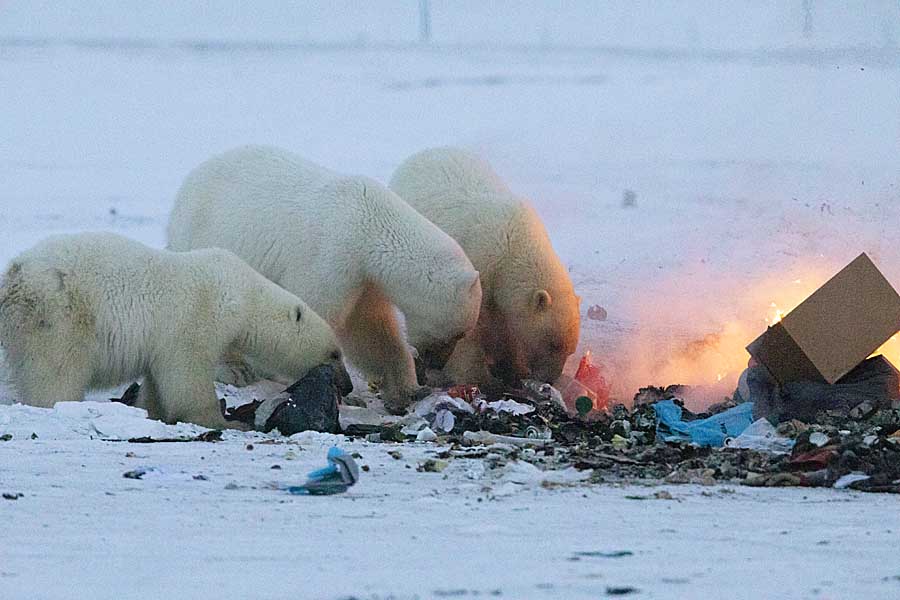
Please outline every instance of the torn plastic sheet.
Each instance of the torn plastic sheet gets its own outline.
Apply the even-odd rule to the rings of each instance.
[[[752,416],[753,403],[747,402],[707,418],[693,421],[682,421],[682,408],[672,400],[665,400],[653,404],[657,419],[657,436],[666,441],[682,441],[695,443],[701,446],[723,447],[727,438],[737,437],[747,429],[753,421]]]
[[[727,440],[726,446],[733,448],[742,448],[778,454],[785,454],[791,451],[795,443],[792,439],[778,435],[774,426],[766,419],[759,419],[754,422],[735,438]]]

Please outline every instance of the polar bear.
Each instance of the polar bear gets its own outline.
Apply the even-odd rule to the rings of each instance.
[[[525,377],[551,383],[559,377],[568,356],[575,352],[579,337],[580,307],[570,277],[552,247],[545,227],[529,203],[513,193],[486,162],[467,152],[453,148],[437,148],[420,152],[408,158],[395,172],[389,185],[400,197],[459,242],[480,274],[483,288],[483,301],[476,330],[457,345],[444,370],[436,375],[447,383],[478,383],[484,386],[498,378],[507,384],[516,384]]]
[[[333,326],[347,359],[371,379],[380,379],[386,408],[400,414],[420,392],[412,355],[403,338],[394,308],[404,315],[408,341],[428,364],[441,367],[458,341],[475,327],[481,302],[480,276],[457,243],[381,184],[367,177],[339,175],[284,150],[265,146],[245,146],[207,160],[188,175],[177,197],[168,228],[169,247],[174,250],[219,246],[231,250],[272,281],[298,295]]]
[[[93,233],[52,236],[11,261],[0,284],[0,342],[5,352],[12,381],[24,403],[48,408],[58,401],[82,400],[87,389],[108,388],[144,376],[137,405],[148,410],[149,416],[168,422],[188,421],[212,428],[235,427],[224,419],[214,389],[214,369],[221,355],[231,346],[243,352],[263,370],[297,380],[314,366],[328,362],[336,368],[345,394],[352,390],[334,334],[325,321],[294,295],[269,282],[229,251],[213,249],[182,253],[156,250],[114,234]]]

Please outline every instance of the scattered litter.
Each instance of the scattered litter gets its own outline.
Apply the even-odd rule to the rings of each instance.
[[[460,412],[471,413],[475,412],[473,407],[462,398],[451,396],[447,393],[439,392],[430,395],[419,401],[416,405],[414,412],[418,417],[425,417],[442,409],[453,410]]]
[[[587,313],[588,319],[598,321],[604,321],[608,318],[608,314],[606,310],[602,306],[598,305],[593,305],[589,307]]]
[[[859,472],[851,472],[839,478],[833,485],[834,488],[839,489],[844,489],[857,482],[865,481],[870,479],[870,476]]]
[[[141,480],[147,474],[156,470],[152,467],[140,467],[123,473],[123,477],[127,479]]]
[[[426,427],[419,431],[415,439],[420,442],[433,442],[438,439],[436,433],[428,427]]]
[[[810,443],[817,447],[821,447],[827,444],[830,438],[825,434],[821,432],[814,432],[810,434],[808,439]]]
[[[606,589],[606,595],[611,596],[622,596],[640,592],[637,588],[629,586],[607,586]]]
[[[618,551],[589,551],[575,552],[573,556],[584,557],[614,558],[630,557],[634,555],[633,551],[623,550]]]
[[[435,415],[432,424],[435,430],[447,433],[451,432],[454,428],[456,423],[455,415],[449,410],[440,410]]]
[[[823,384],[835,384],[854,369],[897,332],[900,321],[900,296],[864,252],[830,279],[798,306],[769,328],[746,348],[751,356],[771,373],[779,384],[785,385],[794,382],[809,382]],[[900,392],[895,383],[892,392],[895,398]]]
[[[531,413],[535,410],[533,406],[512,400],[505,399],[497,401],[484,403],[484,410],[489,409],[499,413],[502,412],[506,412],[515,416],[519,416]]]
[[[794,440],[779,435],[775,427],[767,419],[757,419],[738,436],[727,440],[726,446],[730,448],[742,448],[778,454],[785,454],[790,452],[794,445]]]
[[[722,447],[725,443],[727,438],[739,436],[752,423],[752,403],[744,403],[708,418],[691,421],[682,420],[683,408],[671,400],[663,400],[652,405],[657,414],[657,435],[662,437],[666,441],[687,441],[703,446]]]
[[[447,461],[432,459],[428,459],[417,466],[417,471],[422,472],[430,472],[439,473],[444,471],[449,464]]]
[[[131,438],[127,440],[130,443],[168,443],[191,442],[217,442],[222,441],[222,431],[218,430],[210,430],[195,436],[189,437],[165,438],[141,437]]]
[[[866,419],[879,409],[889,409],[900,396],[900,372],[880,354],[864,361],[834,384],[812,381],[791,381],[781,385],[764,366],[749,367],[745,372],[749,393],[746,399],[754,403],[754,415],[758,418],[766,417],[774,422],[780,422],[792,419],[813,420],[819,411],[826,410],[842,417],[857,420]]]
[[[311,431],[330,433],[341,433],[338,406],[342,395],[337,382],[335,369],[329,365],[321,365],[312,369],[301,379],[286,389],[282,395],[268,400],[259,407],[254,418],[255,429],[266,432],[276,429],[283,435],[290,436],[300,432]]]
[[[548,439],[517,437],[493,434],[485,431],[472,432],[467,430],[463,435],[463,442],[470,445],[486,445],[499,443],[520,446],[543,446],[548,444],[552,441]]]
[[[328,466],[309,473],[306,483],[300,486],[291,486],[287,488],[288,492],[295,495],[330,495],[345,492],[359,480],[359,470],[357,464],[351,455],[336,447],[331,447],[327,454]]]
[[[595,364],[592,353],[588,350],[581,358],[574,377],[568,378],[564,376],[560,378],[562,385],[561,394],[566,409],[570,416],[581,415],[584,419],[591,413],[603,413],[608,410],[610,389],[610,385],[602,373],[603,369],[600,364]],[[587,400],[581,400],[582,407],[579,411],[579,401],[582,397]],[[586,402],[591,402],[588,408]]]

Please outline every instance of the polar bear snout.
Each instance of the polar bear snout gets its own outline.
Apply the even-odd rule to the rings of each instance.
[[[527,369],[517,361],[510,358],[503,357],[495,360],[488,365],[490,374],[504,383],[509,386],[518,386],[522,379],[530,377]]]
[[[559,379],[562,374],[563,368],[563,363],[558,364],[540,364],[533,367],[530,373],[530,378],[540,382],[553,384]]]

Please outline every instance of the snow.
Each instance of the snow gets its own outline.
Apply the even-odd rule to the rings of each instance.
[[[250,141],[284,146],[337,170],[369,174],[385,181],[406,156],[428,145],[458,144],[483,153],[515,189],[532,198],[587,307],[599,303],[609,312],[607,321],[584,320],[581,346],[606,365],[616,398],[628,400],[638,385],[723,382],[696,403],[731,392],[747,358],[742,347],[764,329],[775,308],[789,309],[862,250],[869,252],[892,282],[900,284],[900,175],[900,11],[894,1],[870,1],[864,11],[837,0],[697,3],[637,2],[432,2],[432,44],[419,45],[418,3],[410,1],[320,3],[243,2],[71,3],[13,0],[0,3],[0,263],[55,232],[110,229],[160,248],[171,200],[187,171],[214,153]],[[666,487],[676,500],[632,500],[626,496],[653,496],[654,489],[573,483],[549,487],[512,481],[528,474],[514,470],[495,479],[479,461],[453,461],[443,473],[417,473],[414,467],[435,448],[429,443],[402,444],[403,461],[388,457],[390,447],[301,434],[296,440],[231,432],[222,443],[128,444],[128,436],[189,436],[194,426],[154,424],[134,409],[100,402],[43,409],[0,405],[0,432],[15,436],[0,445],[0,491],[26,495],[0,504],[0,592],[3,597],[87,598],[192,597],[221,589],[236,597],[391,598],[475,596],[596,598],[610,586],[635,586],[639,597],[887,597],[900,594],[899,572],[882,559],[896,544],[896,499],[846,491]],[[266,485],[273,480],[298,484],[336,441],[372,467],[346,496],[293,498]],[[632,550],[632,557],[571,559],[576,552]],[[140,466],[155,468],[142,480],[123,479],[122,473]],[[15,400],[0,374],[0,404]],[[887,347],[889,359],[900,360],[898,341]],[[627,191],[635,193],[635,207],[622,205]]]
[[[898,593],[897,566],[883,557],[897,545],[896,497],[844,491],[731,487],[588,485],[572,472],[543,473],[527,463],[512,463],[493,472],[481,460],[453,459],[442,473],[417,472],[415,468],[439,449],[433,444],[368,444],[320,434],[302,434],[290,439],[258,434],[229,433],[224,442],[135,444],[53,432],[47,423],[62,416],[50,414],[44,419],[26,417],[11,441],[0,442],[0,492],[25,494],[16,501],[1,500],[0,584],[5,598],[92,598],[201,597],[216,590],[229,597],[339,599],[470,597],[537,598],[598,598],[610,587],[635,586],[637,598],[693,598],[725,593],[731,598],[816,598],[889,597]],[[324,465],[326,449],[334,443],[363,456],[357,462],[370,468],[345,495],[325,497],[291,496],[276,486],[303,483],[307,472]],[[148,471],[140,480],[123,478],[123,473],[141,468]],[[610,558],[578,554],[625,552],[633,555]],[[0,415],[20,417],[18,407],[0,407]],[[142,434],[141,418],[134,418],[132,434]],[[75,428],[83,413],[64,418]],[[41,428],[37,439],[30,439],[30,426]],[[387,453],[398,448],[403,454],[398,461]],[[672,500],[653,496],[664,489]]]

